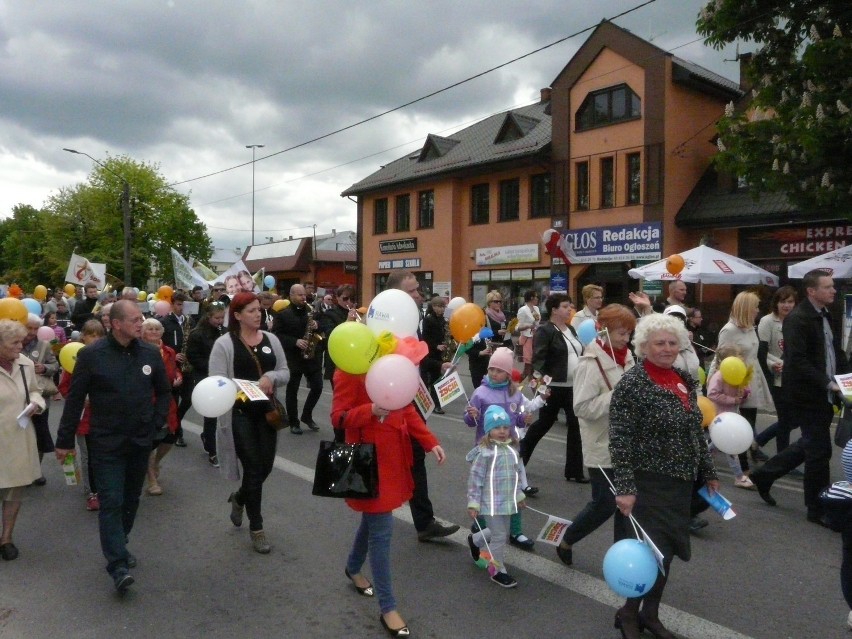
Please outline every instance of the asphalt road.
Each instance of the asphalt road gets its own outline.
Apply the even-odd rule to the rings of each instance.
[[[265,485],[264,518],[273,553],[262,557],[251,550],[247,526],[236,530],[228,520],[227,496],[235,487],[208,464],[199,440],[200,418],[192,411],[184,421],[189,448],[173,449],[162,465],[160,497],[144,496],[129,546],[139,559],[131,592],[121,599],[112,588],[99,547],[96,514],[87,511],[79,487],[67,487],[53,457],[42,462],[48,485],[29,488],[14,535],[21,554],[15,562],[0,562],[0,639],[158,637],[382,637],[377,603],[357,595],[342,572],[358,517],[340,501],[311,497],[310,484],[319,439],[332,436],[328,420],[331,390],[326,388],[315,416],[323,431],[296,436],[281,432],[275,470]],[[780,506],[770,509],[756,493],[735,489],[723,458],[717,457],[724,491],[739,516],[727,522],[708,510],[710,525],[693,538],[693,559],[687,563],[675,561],[664,599],[663,620],[680,636],[692,639],[793,639],[847,637],[845,604],[839,587],[840,535],[806,522],[800,480],[782,479],[772,490]],[[613,538],[609,523],[575,546],[573,568],[562,566],[551,547],[539,542],[531,553],[510,549],[506,562],[520,587],[508,591],[495,586],[470,560],[463,532],[439,543],[418,543],[406,506],[398,510],[392,552],[395,594],[413,637],[561,637],[595,639],[621,636],[612,626],[614,611],[621,603],[602,580],[601,562]],[[466,453],[472,445],[472,432],[461,422],[459,401],[429,422],[450,457],[443,467],[428,459],[431,498],[439,518],[465,525]],[[563,481],[564,427],[558,423],[537,449],[528,468],[529,480],[542,490],[530,503],[535,509],[571,519],[589,499],[589,487]],[[545,516],[527,511],[524,516],[525,532],[533,537],[545,522]],[[57,424],[63,403],[52,401],[51,424]],[[835,480],[840,477],[838,454],[832,462]]]

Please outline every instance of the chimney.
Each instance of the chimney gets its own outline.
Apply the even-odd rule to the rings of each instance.
[[[749,77],[749,71],[752,59],[752,53],[738,53],[739,69],[739,87],[744,93],[748,93],[752,88],[752,82]]]
[[[540,90],[540,102],[542,103],[551,102],[552,89],[549,87],[545,87]]]
[[[336,236],[336,229],[333,228],[331,232],[333,238],[334,237]]]

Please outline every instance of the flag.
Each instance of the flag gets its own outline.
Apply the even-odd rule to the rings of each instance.
[[[252,277],[252,279],[256,285],[259,291],[263,291],[264,287],[263,281],[265,276],[265,267],[261,267],[261,269],[256,272]]]
[[[192,265],[193,269],[199,274],[207,281],[212,282],[216,281],[218,277],[216,272],[211,269],[196,259],[194,259]]]
[[[89,260],[82,256],[72,253],[68,268],[66,272],[65,281],[77,285],[84,285],[87,283],[94,283],[100,291],[106,283],[106,264],[91,263]]]
[[[173,262],[174,280],[177,288],[190,291],[197,285],[207,288],[208,284],[206,280],[194,270],[184,258],[173,248],[170,248]]]

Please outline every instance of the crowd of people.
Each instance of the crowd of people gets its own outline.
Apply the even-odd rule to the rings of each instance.
[[[820,495],[830,484],[830,425],[841,396],[833,375],[847,371],[840,329],[829,314],[836,293],[829,273],[815,270],[804,277],[801,303],[793,287],[782,287],[772,297],[769,313],[758,322],[760,297],[750,290],[739,293],[716,340],[703,327],[700,309],[687,305],[687,285],[673,281],[665,301],[655,307],[643,293],[631,293],[625,303],[606,303],[603,287],[592,284],[582,288],[583,307],[577,310],[567,293],[550,293],[541,308],[537,291],[526,291],[515,323],[508,322],[500,290],[487,293],[484,314],[493,337],[480,340],[467,352],[473,392],[460,416],[474,431],[466,505],[473,520],[467,542],[474,562],[486,557],[490,580],[507,589],[518,585],[505,564],[505,544],[532,551],[535,542],[524,534],[521,511],[538,489],[528,483],[526,470],[538,444],[563,411],[567,428],[564,479],[591,486],[590,500],[574,518],[556,549],[558,560],[572,566],[574,546],[613,516],[613,541],[632,537],[629,517],[636,517],[661,553],[662,570],[648,593],[628,599],[616,613],[615,624],[625,638],[639,637],[644,628],[657,637],[672,637],[657,614],[674,557],[690,560],[690,535],[707,523],[698,516],[707,507],[697,490],[718,491],[719,481],[698,397],[705,393],[719,411],[739,412],[753,428],[753,445],[740,456],[726,456],[736,487],[754,490],[772,507],[772,482],[804,464],[803,483],[807,521],[838,529]],[[390,551],[393,510],[408,501],[418,540],[426,542],[453,534],[460,527],[437,520],[429,495],[425,458],[431,453],[442,464],[447,454],[414,405],[390,411],[375,404],[365,390],[364,377],[337,370],[323,343],[338,324],[361,320],[352,285],[313,299],[313,291],[301,284],[292,285],[283,309],[272,294],[246,291],[237,277],[232,293],[225,282],[172,295],[167,313],[143,313],[133,288],[110,300],[87,284],[78,299],[56,293],[25,323],[0,319],[0,382],[5,388],[0,434],[1,559],[18,557],[12,534],[25,487],[44,483],[39,462],[50,451],[61,461],[77,453],[87,510],[99,511],[100,539],[109,574],[119,594],[131,587],[136,558],[127,548],[145,481],[149,496],[164,494],[160,463],[172,447],[184,444],[181,422],[191,406],[193,386],[210,375],[255,381],[267,398],[284,397],[283,426],[294,436],[320,427],[314,412],[325,382],[334,390],[330,421],[337,441],[374,443],[379,458],[379,497],[346,501],[362,517],[343,571],[359,595],[378,598],[383,628],[394,637],[411,635],[392,593]],[[251,548],[269,555],[273,545],[262,524],[263,485],[273,468],[279,430],[269,416],[277,402],[238,402],[219,418],[204,418],[202,440],[210,464],[240,486],[227,497],[230,522],[239,528],[247,516]],[[449,329],[444,298],[430,299],[417,334],[429,347],[418,367],[428,388],[450,368],[457,345]],[[73,339],[84,342],[72,371],[60,371],[53,347],[38,336],[44,325],[52,329],[58,347]],[[745,385],[732,386],[718,370],[727,357],[739,358],[753,373]],[[386,282],[423,306],[417,278],[408,271],[394,271]],[[66,397],[55,442],[46,424],[51,394]],[[757,433],[757,412],[776,412],[777,422]],[[774,437],[779,453],[770,460],[760,449]],[[588,321],[594,324],[594,339],[582,339],[579,332]],[[852,567],[843,573],[844,592],[852,593]],[[852,544],[844,544],[844,565],[852,566]],[[309,391],[300,408],[298,390],[304,378]],[[187,301],[198,302],[198,313],[184,314]],[[33,428],[18,427],[21,409]],[[791,433],[799,427],[803,436],[791,443]],[[372,582],[361,572],[368,561]]]

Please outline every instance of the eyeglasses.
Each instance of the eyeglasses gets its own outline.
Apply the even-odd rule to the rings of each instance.
[[[341,296],[337,299],[339,299],[343,301],[348,301],[352,298],[348,296]]]
[[[222,308],[224,307],[224,303],[216,301],[212,302],[210,304],[211,307]]]
[[[502,304],[502,300],[492,300],[491,304],[492,303],[495,303]]]

